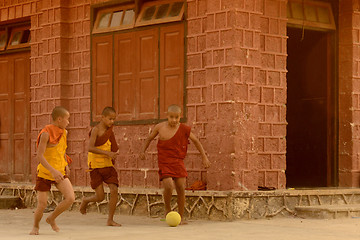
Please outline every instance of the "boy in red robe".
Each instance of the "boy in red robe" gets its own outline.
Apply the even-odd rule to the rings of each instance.
[[[47,217],[46,222],[51,225],[52,229],[58,233],[59,229],[55,222],[56,217],[58,216],[72,205],[75,199],[75,195],[70,181],[68,177],[69,173],[68,162],[71,159],[66,155],[67,141],[67,132],[65,129],[69,123],[70,114],[65,108],[58,106],[53,109],[52,114],[53,123],[45,126],[38,135],[37,142],[37,158],[39,162],[37,169],[37,174],[35,190],[37,191],[37,207],[34,214],[34,224],[30,235],[39,235],[39,224],[43,214],[43,212],[47,205],[47,196],[53,183],[63,195],[64,199],[60,202],[53,212]]]
[[[114,160],[118,154],[118,146],[115,139],[114,133],[112,130],[116,114],[115,109],[111,107],[105,107],[102,113],[102,117],[100,123],[91,130],[90,135],[88,154],[88,163],[90,171],[91,186],[95,191],[95,195],[90,197],[84,197],[80,206],[80,211],[82,214],[86,214],[86,209],[89,202],[100,202],[104,200],[105,196],[103,182],[107,184],[110,190],[109,213],[107,223],[108,226],[122,226],[113,220],[114,215],[118,198],[118,176],[113,164]]]
[[[158,135],[159,135],[158,145],[157,143],[159,172],[160,180],[162,181],[164,190],[163,193],[165,205],[165,214],[169,213],[172,210],[170,205],[174,184],[177,194],[178,209],[181,217],[183,219],[185,200],[185,187],[187,172],[185,168],[183,159],[185,158],[187,151],[188,139],[190,138],[201,154],[203,165],[207,168],[211,165],[200,142],[196,136],[191,131],[190,127],[180,123],[181,109],[178,105],[170,105],[168,108],[167,117],[168,121],[157,124],[146,140],[142,151],[140,155],[140,159],[145,159],[145,152],[152,140]],[[182,220],[181,224],[186,224]]]

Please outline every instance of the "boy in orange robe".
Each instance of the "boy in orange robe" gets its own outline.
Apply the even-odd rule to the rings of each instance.
[[[82,214],[86,214],[86,209],[89,202],[100,202],[104,200],[105,196],[103,182],[107,183],[110,190],[109,213],[107,223],[108,226],[122,226],[113,220],[114,215],[118,198],[118,176],[113,164],[113,161],[118,154],[118,146],[116,142],[114,134],[112,130],[116,114],[114,108],[110,107],[105,107],[102,113],[102,117],[100,123],[91,130],[90,135],[88,154],[88,163],[90,171],[91,186],[95,191],[95,195],[90,197],[84,197],[80,206],[80,211]]]
[[[59,229],[55,222],[56,217],[58,216],[72,205],[75,199],[74,191],[68,176],[70,172],[69,170],[66,153],[67,143],[67,132],[65,129],[69,123],[70,114],[65,108],[58,106],[53,109],[51,116],[52,115],[53,124],[45,126],[45,128],[41,130],[37,140],[37,158],[40,163],[37,168],[37,174],[35,190],[37,191],[37,207],[34,214],[34,224],[30,235],[39,235],[39,223],[43,215],[43,212],[47,205],[47,198],[52,184],[54,184],[64,196],[64,198],[50,215],[47,217],[46,222],[51,225],[52,229],[58,233]]]
[[[188,139],[192,140],[196,147],[202,155],[202,159],[203,165],[207,168],[211,165],[200,142],[196,136],[191,132],[191,128],[180,122],[181,112],[181,108],[176,105],[170,105],[168,108],[167,117],[168,121],[157,124],[154,129],[146,140],[142,151],[140,155],[140,159],[145,159],[145,152],[152,140],[158,135],[159,135],[158,145],[157,143],[159,172],[160,180],[162,181],[164,190],[163,194],[165,205],[165,215],[171,211],[171,205],[170,205],[174,184],[177,194],[178,212],[183,220],[185,200],[185,187],[187,172],[185,168],[183,159],[185,158],[187,151]],[[185,224],[186,222],[182,220],[180,224]]]

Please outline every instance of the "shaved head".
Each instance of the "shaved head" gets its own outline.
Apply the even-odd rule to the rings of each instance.
[[[169,112],[176,113],[181,113],[181,107],[175,104],[173,104],[169,106],[167,111]]]
[[[106,107],[105,107],[102,112],[103,117],[104,116],[107,116],[112,113],[116,114],[116,112],[114,108],[112,107],[108,107],[110,106]]]
[[[51,115],[53,120],[56,121],[57,118],[67,116],[65,115],[69,114],[68,110],[61,106],[56,106],[52,111]]]

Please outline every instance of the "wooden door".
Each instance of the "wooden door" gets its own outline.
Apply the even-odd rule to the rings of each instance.
[[[333,118],[329,109],[329,103],[332,98],[329,90],[334,84],[329,81],[329,60],[328,33],[324,32],[306,30],[304,36],[301,29],[288,28],[288,53],[287,66],[288,70],[287,79],[287,88],[288,92],[287,105],[287,167],[286,174],[288,187],[325,187],[331,184],[329,180],[331,172],[333,165],[331,161],[331,149],[329,149],[330,133],[332,128],[331,119]]]
[[[29,181],[30,177],[30,142],[29,135],[30,123],[29,90],[30,68],[30,52],[19,52],[21,53],[9,54],[0,56],[0,71],[1,75],[0,82],[0,182],[8,182],[13,181],[20,182]]]

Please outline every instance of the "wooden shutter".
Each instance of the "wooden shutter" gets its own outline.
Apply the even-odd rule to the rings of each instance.
[[[137,52],[138,62],[137,60],[138,73],[136,97],[137,101],[136,106],[138,119],[151,119],[158,118],[158,29],[156,28],[154,29],[140,31],[136,33],[137,45]]]
[[[115,108],[117,112],[117,120],[131,120],[135,118],[135,98],[136,76],[137,78],[136,69],[136,54],[134,50],[135,48],[135,34],[132,32],[128,33],[116,34],[114,40],[115,55],[114,64],[114,100]]]
[[[107,36],[97,36],[92,39],[92,91],[92,121],[99,121],[101,118],[101,113],[104,107],[108,106],[112,106],[112,51],[112,36],[111,35]]]
[[[28,93],[29,91],[30,65],[30,52],[25,52],[14,55],[13,62],[13,67],[14,71],[12,72],[14,87],[13,96],[13,109],[14,113],[13,118],[13,141],[12,145],[13,159],[13,175],[12,180],[17,181],[24,181],[28,179],[30,164],[29,133],[29,117],[30,117]]]
[[[29,135],[30,123],[29,119],[30,115],[29,97],[30,59],[30,52],[22,52],[0,56],[0,71],[1,75],[0,82],[0,165],[0,182],[6,182],[10,181],[23,182],[29,180],[30,170],[30,144]]]
[[[0,57],[0,70],[1,74],[0,83],[0,156],[1,154],[0,161],[0,182],[10,182],[10,158],[9,154],[10,140],[10,128],[11,106],[11,88],[9,78],[8,70],[10,67],[9,60],[5,55]]]
[[[177,104],[183,108],[184,80],[184,27],[183,23],[176,25],[161,27],[160,34],[160,118],[166,118],[167,107],[172,104]]]

